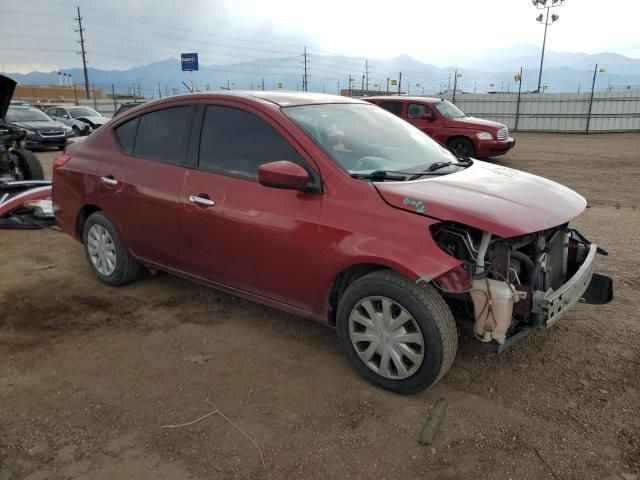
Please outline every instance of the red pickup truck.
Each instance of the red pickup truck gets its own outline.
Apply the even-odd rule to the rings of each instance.
[[[422,97],[396,96],[377,96],[362,99],[375,104],[399,117],[413,125],[446,147],[458,157],[486,158],[506,154],[515,144],[515,140],[510,136],[508,128],[504,124],[468,116],[450,102],[442,99]]]

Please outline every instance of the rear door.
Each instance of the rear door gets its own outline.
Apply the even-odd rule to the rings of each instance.
[[[148,111],[132,119],[118,125],[114,129],[116,147],[103,155],[98,171],[100,205],[120,230],[130,251],[137,257],[155,264],[171,267],[177,266],[182,248],[179,243],[179,201],[186,169],[187,147],[195,105],[177,103]]]
[[[322,198],[320,194],[265,187],[258,182],[258,166],[271,161],[288,160],[299,164],[308,170],[319,185],[320,179],[309,158],[286,131],[263,113],[245,106],[239,108],[231,103],[203,105],[201,134],[194,140],[198,145],[197,168],[186,173],[184,184],[181,218],[185,249],[185,270],[200,277],[307,310],[311,307],[315,265],[319,260],[314,248],[314,240],[319,234],[318,220]]]
[[[380,107],[401,118],[405,118],[404,113],[404,103],[400,101],[383,101],[378,104]]]

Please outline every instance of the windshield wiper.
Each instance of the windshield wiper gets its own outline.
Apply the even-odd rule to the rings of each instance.
[[[423,172],[417,173],[412,176],[408,179],[409,181],[414,180],[422,176],[431,175],[443,175],[439,173],[434,173],[436,171],[449,166],[457,166],[468,167],[472,165],[472,161],[464,161],[452,162],[448,161],[446,162],[437,162],[433,164],[429,167]]]
[[[360,179],[368,179],[376,181],[382,181],[386,180],[395,181],[403,181],[408,179],[412,174],[405,172],[396,171],[378,170],[373,171],[373,172],[365,174],[360,174],[354,173],[349,175],[353,178]]]
[[[466,167],[471,166],[472,162],[468,160],[464,161],[452,162],[451,161],[443,162],[437,162],[428,167],[427,172],[432,172],[452,165],[457,166],[461,166]]]

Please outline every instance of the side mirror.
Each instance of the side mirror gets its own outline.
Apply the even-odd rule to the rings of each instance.
[[[61,116],[65,119],[69,119],[70,118],[68,114],[64,114]]]
[[[308,185],[310,178],[309,173],[302,167],[290,161],[283,160],[266,163],[259,166],[258,171],[258,179],[261,185],[275,188],[290,189],[300,189]]]
[[[435,120],[435,118],[432,112],[425,112],[423,116],[423,119],[427,121],[431,121]]]

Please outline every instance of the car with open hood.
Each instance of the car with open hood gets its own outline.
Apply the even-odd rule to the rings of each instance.
[[[595,273],[597,255],[604,252],[569,224],[586,208],[583,196],[550,180],[476,160],[462,160],[410,124],[368,102],[329,95],[289,92],[206,92],[153,101],[119,115],[108,125],[73,145],[53,163],[53,198],[56,221],[62,230],[82,242],[89,266],[100,281],[117,287],[135,279],[144,267],[159,269],[333,326],[346,354],[357,371],[374,384],[399,393],[413,393],[432,385],[445,374],[455,360],[459,329],[468,325],[478,340],[502,350],[528,334],[554,325],[576,302],[604,303],[612,300],[612,280]]]
[[[446,147],[458,157],[488,158],[506,154],[515,146],[515,140],[510,135],[509,130],[504,124],[484,119],[468,116],[462,110],[452,103],[444,99],[424,97],[398,96],[375,96],[364,99],[396,115],[422,131]]]
[[[6,76],[0,75],[0,184],[11,181],[34,180],[42,180],[44,176],[42,167],[36,156],[30,151],[24,148],[27,133],[25,129],[7,122],[6,117],[10,107],[13,103],[12,98],[17,82]]]

